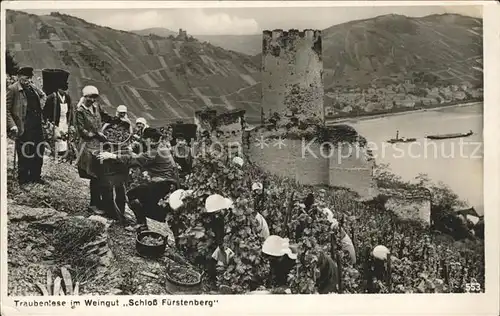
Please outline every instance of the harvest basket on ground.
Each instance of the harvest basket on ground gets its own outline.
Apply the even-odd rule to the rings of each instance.
[[[190,267],[186,265],[182,265],[178,263],[170,260],[168,264],[167,262],[166,277],[167,281],[175,285],[185,287],[195,287],[201,283],[202,275]]]
[[[142,256],[152,258],[158,258],[162,256],[165,251],[167,238],[161,234],[151,231],[144,231],[137,234],[136,241],[136,249],[138,253]]]

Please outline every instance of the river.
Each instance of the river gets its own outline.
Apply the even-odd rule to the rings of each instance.
[[[483,214],[483,134],[483,102],[460,106],[387,116],[380,118],[352,120],[346,123],[351,125],[368,140],[378,163],[388,163],[392,171],[406,180],[411,180],[420,173],[426,173],[432,181],[436,182],[440,181],[447,185],[464,200],[476,209],[479,214]],[[425,135],[452,133],[464,133],[471,129],[474,133],[471,137],[441,140],[431,140],[425,139]],[[416,143],[387,144],[386,140],[395,138],[397,129],[400,137],[417,138]]]

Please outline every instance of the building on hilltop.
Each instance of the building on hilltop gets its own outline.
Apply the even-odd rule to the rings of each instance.
[[[298,113],[308,117],[314,117],[324,120],[323,99],[324,95],[323,78],[323,67],[321,41],[321,31],[309,29],[302,31],[293,29],[288,31],[279,30],[263,31],[262,76],[262,105],[265,115],[276,112],[281,115],[293,113]]]
[[[182,29],[181,27],[179,30],[179,32],[177,38],[179,40],[183,41],[187,41],[188,37],[187,35],[187,31]]]

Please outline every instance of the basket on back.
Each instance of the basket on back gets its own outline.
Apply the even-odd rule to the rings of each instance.
[[[43,91],[48,95],[58,91],[60,89],[66,90],[68,87],[68,80],[70,73],[62,69],[43,69],[42,72],[43,87]]]
[[[180,122],[176,122],[175,124],[172,124],[172,137],[173,135],[172,145],[176,146],[176,140],[178,137],[182,137],[186,140],[189,145],[193,139],[194,141],[196,138],[197,125],[196,124],[192,124]]]

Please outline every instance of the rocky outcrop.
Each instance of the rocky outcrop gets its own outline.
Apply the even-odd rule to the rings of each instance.
[[[57,220],[61,219],[67,216],[67,213],[64,212],[60,212],[50,208],[31,208],[26,206],[18,205],[14,204],[12,200],[9,199],[7,205],[8,203],[7,214],[8,214],[7,218],[9,222],[33,222]]]

